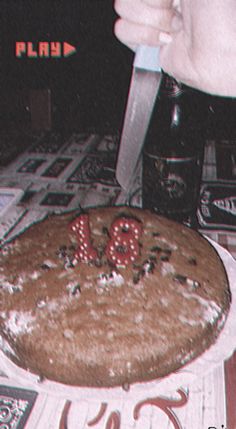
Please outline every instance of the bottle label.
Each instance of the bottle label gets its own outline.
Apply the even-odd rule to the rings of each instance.
[[[204,183],[201,187],[199,203],[197,214],[198,226],[202,229],[213,229],[232,230],[236,231],[236,187],[235,183],[215,182]]]
[[[191,213],[196,211],[199,187],[200,185],[200,162],[198,157],[164,158],[144,153],[143,164],[143,206],[166,216],[181,218],[181,216],[191,215]]]

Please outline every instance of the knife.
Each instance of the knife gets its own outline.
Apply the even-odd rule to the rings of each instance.
[[[127,103],[124,122],[121,136],[116,168],[116,179],[123,189],[128,192],[137,166],[146,134],[160,84],[162,75],[159,63],[159,48],[146,46],[139,46],[135,55]]]

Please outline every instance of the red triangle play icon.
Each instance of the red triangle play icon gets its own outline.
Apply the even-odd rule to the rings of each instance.
[[[70,44],[66,42],[63,42],[63,53],[64,57],[70,56],[71,55],[75,53],[76,52],[76,48]]]

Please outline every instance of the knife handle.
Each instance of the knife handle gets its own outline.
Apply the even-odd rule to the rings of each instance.
[[[133,66],[141,69],[160,72],[161,71],[159,59],[159,53],[160,49],[159,47],[155,47],[143,45],[139,45],[137,49],[135,55],[134,62]]]

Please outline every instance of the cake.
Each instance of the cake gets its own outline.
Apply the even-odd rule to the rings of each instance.
[[[2,247],[0,254],[0,330],[3,350],[13,362],[43,379],[47,379],[70,385],[99,387],[128,386],[133,383],[149,381],[163,377],[179,369],[200,355],[214,343],[223,327],[230,307],[230,291],[224,267],[217,253],[208,241],[194,230],[145,210],[126,207],[93,208],[83,213],[72,212],[58,215],[50,215],[44,220],[33,225],[13,240]]]

